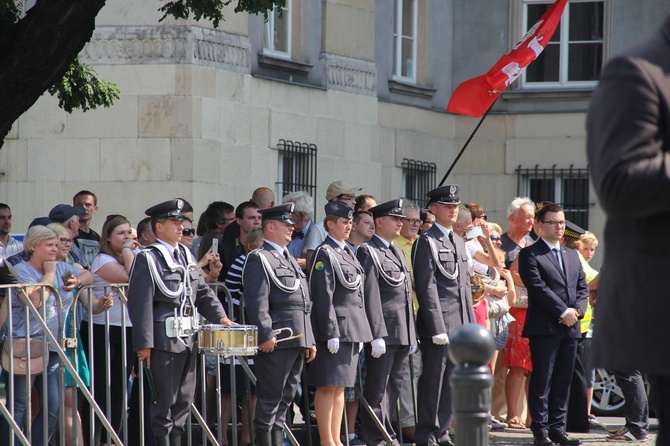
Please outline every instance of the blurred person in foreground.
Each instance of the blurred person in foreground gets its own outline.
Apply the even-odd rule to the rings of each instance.
[[[670,444],[670,356],[662,352],[662,344],[670,335],[670,326],[667,322],[670,305],[663,280],[670,257],[670,235],[666,229],[670,211],[670,172],[668,168],[670,143],[670,18],[666,17],[661,27],[644,40],[615,57],[604,68],[599,85],[592,98],[587,117],[587,153],[594,187],[607,218],[605,233],[605,259],[599,284],[593,345],[593,366],[622,371],[640,370],[647,373],[659,421],[658,445]]]

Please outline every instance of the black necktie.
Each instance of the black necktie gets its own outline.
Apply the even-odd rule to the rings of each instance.
[[[294,231],[292,235],[292,239],[294,239],[298,238],[303,239],[304,237],[304,232],[302,231]]]
[[[457,253],[456,244],[453,235],[453,231],[449,231],[448,236],[449,240],[453,246],[454,252],[457,258]]]
[[[180,265],[185,266],[181,256],[178,248],[176,248],[173,253],[174,258]]]

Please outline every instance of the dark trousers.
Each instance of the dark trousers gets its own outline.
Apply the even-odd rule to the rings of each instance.
[[[624,407],[625,425],[636,438],[640,438],[648,433],[648,414],[649,416],[648,402],[646,390],[642,376],[639,371],[627,372],[619,372],[613,371],[618,386],[620,387],[625,400]]]
[[[578,340],[564,334],[560,336],[529,336],[529,342],[533,371],[530,376],[529,383],[528,408],[532,418],[531,429],[534,435],[546,434],[550,432],[556,433],[565,431],[565,423],[567,408],[567,400],[573,372]]]
[[[365,360],[367,367],[367,374],[364,391],[364,397],[376,415],[392,438],[397,438],[392,426],[393,415],[396,409],[401,384],[408,367],[409,346],[391,345],[386,347],[386,353],[377,358],[372,357],[370,343],[365,343]],[[360,412],[363,437],[367,446],[384,445],[385,441],[384,437],[378,429],[371,416],[364,410]]]
[[[659,429],[656,444],[656,446],[666,446],[670,445],[670,376],[666,375],[648,375],[651,388],[651,393],[650,398],[653,402],[654,406],[656,410],[659,424]]]
[[[579,339],[570,389],[568,403],[566,423],[566,430],[570,432],[589,433],[589,422],[588,415],[589,411],[587,399],[587,372],[585,366],[587,362],[583,339]]]
[[[197,350],[180,354],[155,350],[151,351],[151,368],[156,387],[157,397],[156,404],[151,405],[151,424],[155,438],[171,436],[182,436],[185,432],[185,426],[195,394]]]
[[[448,432],[451,425],[453,415],[451,406],[452,396],[449,379],[454,366],[448,356],[448,345],[434,345],[431,338],[421,338],[421,350],[423,362],[423,371],[418,381],[418,420],[415,433],[415,443],[442,442],[450,439]]]
[[[257,380],[256,389],[257,402],[256,404],[254,425],[257,432],[282,431],[286,418],[287,411],[294,398],[305,361],[305,348],[292,348],[290,349],[276,349],[271,353],[260,352],[254,359]]]

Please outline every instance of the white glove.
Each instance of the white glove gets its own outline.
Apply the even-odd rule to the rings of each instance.
[[[416,345],[410,345],[409,354],[414,354],[418,349],[418,345],[414,344]]]
[[[383,354],[386,352],[386,347],[385,342],[383,338],[379,338],[374,340],[371,342],[372,351],[371,349],[371,354],[374,358],[378,358]]]
[[[359,342],[359,353],[363,351],[364,345],[364,343],[363,342]]]
[[[434,344],[439,345],[445,345],[449,343],[449,339],[447,333],[440,333],[442,334],[434,335],[432,338]]]
[[[327,341],[327,345],[328,349],[331,354],[335,354],[338,352],[339,348],[339,338],[332,338]]]

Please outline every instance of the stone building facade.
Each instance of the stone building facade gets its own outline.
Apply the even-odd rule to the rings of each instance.
[[[275,11],[267,23],[261,17],[228,11],[218,30],[205,22],[160,20],[159,1],[109,0],[99,15],[95,32],[80,58],[121,89],[121,97],[112,108],[68,115],[48,94],[18,120],[0,152],[0,200],[12,205],[16,233],[57,203],[66,202],[81,188],[98,193],[100,214],[121,213],[138,222],[145,208],[160,200],[183,196],[193,204],[198,215],[210,201],[221,200],[235,204],[248,199],[255,186],[270,186],[278,192],[310,187],[320,215],[328,183],[341,178],[384,200],[399,196],[415,197],[440,180],[479,121],[444,113],[451,92],[461,82],[485,72],[513,46],[551,0],[289,0],[281,18]],[[498,101],[447,181],[462,184],[464,201],[482,203],[491,219],[506,227],[505,209],[514,195],[529,194],[535,199],[559,201],[575,211],[571,215],[600,236],[604,219],[589,188],[585,152],[584,113],[604,61],[658,25],[670,7],[667,0],[645,0],[644,8],[628,0],[570,0],[560,30],[536,68],[517,81]],[[92,225],[98,230],[104,218],[97,216]]]

